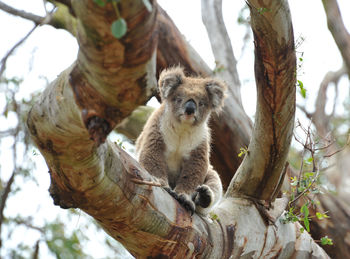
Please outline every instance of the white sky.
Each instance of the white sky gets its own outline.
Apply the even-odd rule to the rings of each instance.
[[[326,19],[322,5],[321,0],[291,0],[290,3],[295,35],[295,39],[301,36],[306,39],[297,51],[304,52],[303,59],[303,67],[299,79],[303,81],[308,94],[307,107],[312,111],[315,97],[320,83],[326,72],[337,70],[342,66],[342,59],[332,37],[327,28]],[[51,81],[75,60],[78,48],[75,39],[63,30],[57,30],[47,26],[43,26],[36,31],[16,52],[9,60],[6,73],[7,77],[16,76],[26,78],[21,87],[21,96],[29,96],[32,91],[42,89],[46,84],[45,78]],[[242,85],[242,97],[246,111],[251,117],[255,113],[255,89],[254,80],[252,38],[244,54],[241,58],[242,38],[245,32],[245,27],[237,25],[238,12],[244,4],[244,0],[238,1],[224,0],[224,18],[232,43],[236,58],[239,58],[238,68]],[[204,26],[201,21],[200,6],[200,0],[179,0],[175,1],[165,0],[158,0],[160,4],[174,20],[176,24],[187,39],[212,68],[214,64],[214,60]],[[40,214],[52,219],[59,215],[64,215],[65,211],[54,206],[48,194],[49,178],[45,164],[41,162],[33,173],[38,180],[39,186],[29,183],[25,183],[25,191],[8,206],[5,212],[15,216],[19,207],[28,215],[36,215],[40,210]],[[33,23],[6,14],[0,10],[0,58],[33,27]],[[42,0],[5,0],[4,2],[14,7],[38,14],[44,15]],[[5,166],[11,158],[6,151],[11,145],[11,141],[9,140],[1,145],[1,177],[6,179],[12,168]],[[342,10],[348,12],[343,14],[343,19],[349,31],[350,29],[350,0],[338,0]],[[344,79],[341,83],[343,100],[346,96],[349,86],[348,81]],[[0,130],[4,130],[9,126],[8,121],[0,120]],[[103,257],[103,252],[95,248],[88,251],[92,256],[97,250],[99,257]],[[5,99],[0,93],[0,111],[5,104]],[[79,219],[72,222],[72,227],[79,227]],[[301,103],[305,102],[298,94],[298,101]],[[38,155],[34,160],[41,160]]]

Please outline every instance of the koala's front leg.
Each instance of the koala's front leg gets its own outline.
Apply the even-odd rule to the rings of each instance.
[[[174,190],[178,195],[178,199],[181,204],[188,210],[193,214],[196,208],[196,204],[192,198],[198,186],[201,186],[204,182],[207,172],[209,163],[208,146],[208,142],[202,142],[196,149],[192,150],[189,157],[183,160],[181,172],[176,182],[176,185]]]
[[[156,177],[158,181],[162,186],[171,196],[177,200],[179,200],[179,196],[169,185],[167,170],[167,165],[166,160],[164,155],[165,145],[164,141],[159,137],[160,133],[156,124],[152,125],[151,129],[146,131],[149,133],[146,136],[142,133],[136,145],[139,156],[139,161],[142,166],[152,175]]]
[[[213,166],[209,166],[207,174],[203,185],[199,186],[196,188],[196,192],[193,194],[192,198],[196,205],[196,210],[199,214],[206,215],[211,210],[212,206],[218,202],[221,199],[223,190],[222,189],[222,184],[220,178],[218,174],[212,167]]]
[[[156,127],[154,127],[153,131],[150,131],[145,141],[140,144],[139,153],[139,159],[138,159],[140,163],[149,173],[157,178],[159,182],[162,186],[167,187],[168,185],[167,166],[164,154],[165,146],[164,142],[161,139],[157,138],[157,134],[160,134]]]

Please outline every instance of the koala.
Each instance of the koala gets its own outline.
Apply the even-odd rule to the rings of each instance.
[[[162,102],[160,107],[154,111],[146,123],[142,132],[136,142],[136,153],[140,164],[151,174],[158,178],[160,183],[182,206],[193,214],[195,210],[199,214],[206,215],[212,207],[222,196],[222,186],[221,181],[217,173],[210,164],[209,158],[210,154],[210,130],[208,126],[208,122],[211,112],[218,112],[222,109],[226,88],[226,84],[216,79],[206,78],[186,77],[181,66],[162,71],[158,83],[160,95]]]

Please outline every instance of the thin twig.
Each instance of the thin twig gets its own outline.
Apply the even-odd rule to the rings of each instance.
[[[7,59],[8,59],[10,55],[12,55],[16,48],[20,46],[35,30],[39,25],[41,25],[49,23],[51,19],[52,15],[53,11],[54,13],[55,8],[45,17],[40,17],[40,19],[39,23],[37,23],[34,21],[35,22],[35,26],[18,42],[14,45],[2,59],[1,61],[0,74],[0,83],[2,80],[3,74],[5,70],[6,66]],[[1,2],[0,3],[0,10],[1,8],[1,4],[6,5]]]
[[[158,183],[148,181],[140,180],[135,178],[131,178],[130,181],[132,181],[134,183],[142,185],[147,185],[151,186],[162,187],[162,185]]]
[[[12,7],[7,5],[4,3],[0,1],[0,10],[2,10],[6,12],[15,16],[19,16],[19,17],[32,21],[37,25],[41,24],[45,17],[43,17],[36,15],[32,13],[29,13],[25,11],[16,9]]]
[[[319,167],[316,172],[316,174],[307,188],[306,188],[293,199],[294,200],[290,202],[290,205],[294,204],[294,203],[308,191],[310,190],[310,189],[316,181],[318,177],[320,172]],[[320,164],[323,162],[318,163]]]
[[[21,40],[14,45],[2,59],[1,61],[0,74],[0,83],[2,80],[3,74],[5,70],[6,66],[7,59],[10,57],[17,47],[19,47],[34,31],[38,26],[38,24],[36,24]]]
[[[13,135],[14,139],[13,148],[12,146],[13,157],[12,159],[14,166],[11,176],[7,182],[3,192],[0,197],[0,249],[2,246],[2,240],[1,238],[2,228],[4,221],[4,211],[9,194],[11,190],[11,188],[14,182],[15,177],[18,171],[17,162],[17,146],[16,146],[18,139],[18,135],[20,128],[20,123],[18,123],[16,127],[16,130]],[[15,95],[16,93],[12,92],[12,101],[16,103]],[[15,111],[18,115],[19,112],[17,109],[18,109],[18,105],[17,107]]]
[[[306,135],[307,133],[306,138],[302,154],[302,157],[300,169],[298,178],[298,182],[300,185],[302,174],[303,176],[304,159],[305,151],[308,150],[312,153],[310,149],[308,147],[308,142],[310,146],[312,141],[310,131],[312,120],[310,120],[307,130]],[[305,130],[302,126],[298,120],[298,124],[305,132]]]
[[[45,234],[45,230],[43,228],[36,226],[34,226],[31,222],[30,224],[31,218],[30,218],[26,220],[22,219],[15,219],[13,220],[16,224],[21,225],[27,226],[26,227],[37,231],[41,233],[41,234]]]
[[[323,156],[326,158],[330,157],[344,150],[345,149],[345,145],[343,148],[339,149],[336,151],[330,154],[326,155]]]

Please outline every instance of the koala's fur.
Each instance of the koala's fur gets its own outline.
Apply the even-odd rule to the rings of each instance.
[[[222,197],[222,186],[220,178],[209,162],[210,144],[210,131],[208,127],[208,120],[212,111],[217,112],[222,108],[226,90],[226,86],[223,82],[209,78],[194,78],[185,76],[182,68],[178,67],[162,71],[158,83],[162,101],[161,105],[150,117],[136,143],[136,151],[140,163],[148,172],[157,177],[166,190],[174,197],[187,209],[192,213],[195,211],[201,214],[207,214],[213,205]]]

